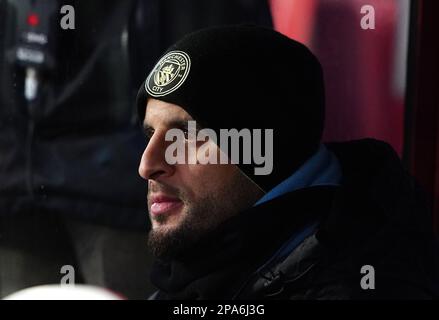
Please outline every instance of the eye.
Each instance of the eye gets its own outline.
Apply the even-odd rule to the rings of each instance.
[[[191,128],[191,130],[189,130],[188,124],[186,124],[179,127],[177,128],[180,129],[182,131],[186,140],[191,140],[191,139],[195,140],[198,133],[201,128],[200,128],[197,123],[195,130],[192,130],[195,128]]]
[[[184,127],[179,129],[183,132],[185,140],[195,140],[198,133],[198,129],[195,130],[195,132],[191,131],[190,133],[189,130],[187,127]]]
[[[145,128],[144,127],[144,132],[145,136],[147,139],[151,139],[155,131],[153,128],[149,127]]]
[[[189,130],[187,128],[183,128],[181,129],[184,134],[185,139],[187,139],[188,141],[189,137]]]

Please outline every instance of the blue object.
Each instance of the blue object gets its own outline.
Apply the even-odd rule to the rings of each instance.
[[[278,197],[289,192],[313,186],[338,186],[341,180],[342,174],[341,168],[338,160],[335,155],[322,144],[317,152],[300,167],[295,173],[268,192],[261,199],[256,202],[255,206],[263,203]]]

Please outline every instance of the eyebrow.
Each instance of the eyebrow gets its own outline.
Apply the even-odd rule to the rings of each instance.
[[[188,124],[188,121],[194,121],[190,119],[186,119],[188,120],[175,120],[167,122],[167,124],[166,125],[171,128],[187,128]],[[143,123],[143,128],[145,131],[149,130],[154,129],[153,127],[146,122]]]

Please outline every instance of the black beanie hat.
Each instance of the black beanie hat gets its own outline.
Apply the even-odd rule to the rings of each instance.
[[[138,116],[143,122],[148,98],[153,98],[178,105],[183,108],[202,126],[219,132],[219,129],[273,129],[273,169],[270,175],[254,175],[254,165],[238,165],[244,173],[260,186],[263,190],[268,191],[297,170],[319,147],[324,124],[324,89],[322,69],[316,57],[303,45],[271,29],[257,26],[238,25],[204,29],[187,35],[168,49],[156,65],[140,88],[137,98]],[[164,68],[171,68],[176,76],[171,79],[163,78],[163,73],[156,73]]]

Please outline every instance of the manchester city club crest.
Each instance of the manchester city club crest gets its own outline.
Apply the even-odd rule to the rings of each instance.
[[[161,97],[174,91],[182,85],[187,77],[190,70],[190,58],[188,54],[182,51],[171,51],[161,58],[149,75],[145,83],[145,89],[152,97]]]

